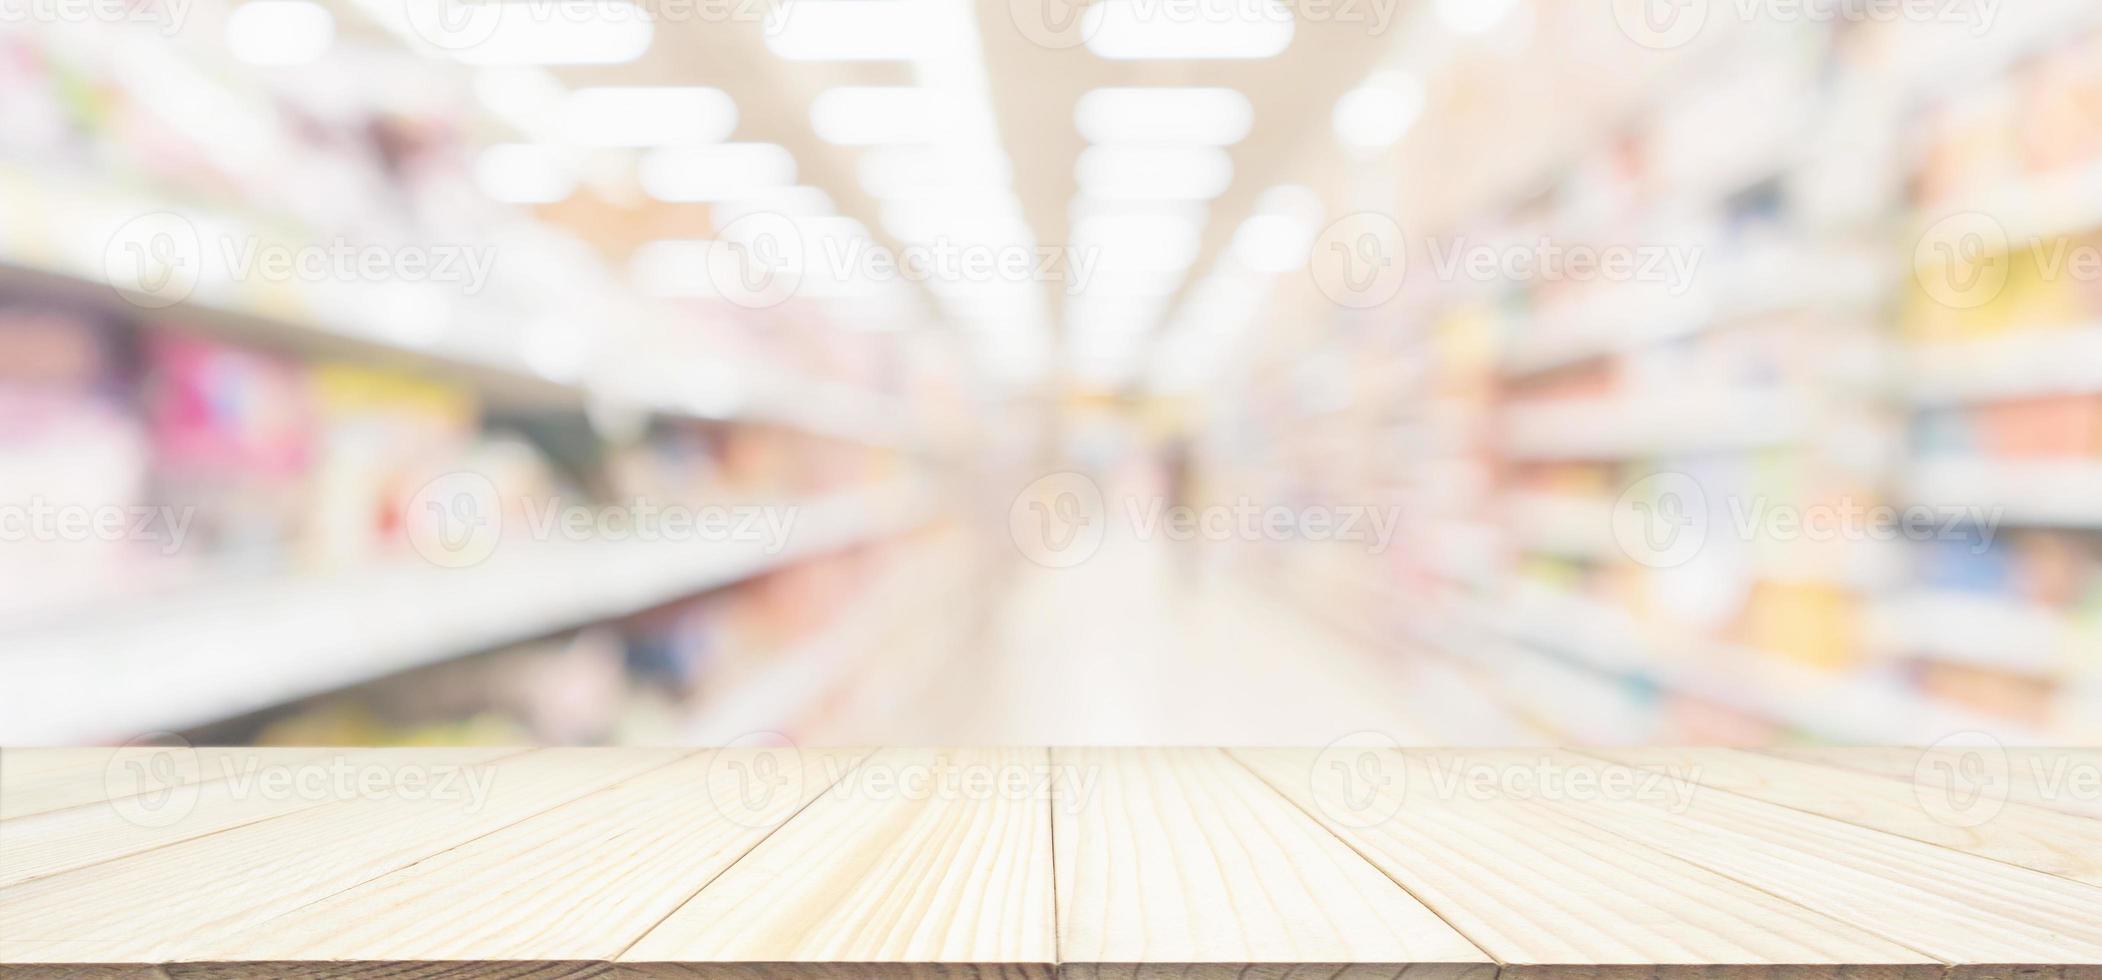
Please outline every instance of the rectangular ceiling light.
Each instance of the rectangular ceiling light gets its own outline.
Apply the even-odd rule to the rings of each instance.
[[[962,190],[1009,187],[1012,176],[1011,162],[996,148],[975,149],[939,146],[879,146],[866,151],[861,156],[858,172],[862,186],[871,196],[887,199],[933,196],[950,196]]]
[[[1101,264],[1107,267],[1146,270],[1185,270],[1195,261],[1200,245],[1200,224],[1170,214],[1131,214],[1127,215],[1098,215],[1085,218],[1075,224],[1072,237],[1076,246],[1101,252]]]
[[[794,156],[781,145],[769,143],[726,143],[710,145],[662,148],[649,152],[638,164],[638,182],[651,197],[664,202],[720,202],[749,197],[767,189],[793,185],[798,174]]]
[[[559,202],[570,196],[578,182],[574,152],[565,147],[512,143],[491,145],[483,150],[477,158],[475,169],[477,183],[490,199],[511,203],[536,204]]]
[[[575,90],[563,100],[562,137],[572,145],[598,147],[673,146],[719,142],[734,131],[738,116],[734,101],[723,90],[707,87],[603,87]]]
[[[931,119],[936,109],[935,101],[926,89],[913,86],[839,86],[822,91],[812,102],[811,114],[813,127],[820,139],[838,146],[865,146],[890,143],[924,143],[933,141],[934,131]]]
[[[1238,90],[1222,87],[1110,87],[1090,90],[1076,103],[1075,120],[1081,136],[1096,144],[1228,146],[1243,140],[1252,128],[1253,110],[1249,99]]]
[[[1222,194],[1232,182],[1232,161],[1225,151],[1214,147],[1148,147],[1097,145],[1082,151],[1075,172],[1083,195],[1100,200],[1209,200]]]
[[[1100,57],[1117,60],[1251,59],[1272,57],[1286,50],[1294,37],[1295,21],[1291,8],[1280,0],[1186,0],[1176,3],[1163,3],[1158,0],[1097,0],[1083,14],[1082,29],[1088,48]]]
[[[764,212],[793,217],[812,217],[836,213],[835,203],[823,189],[807,185],[788,187],[757,188],[747,194],[712,204],[710,208],[711,221],[718,228],[747,215]]]
[[[938,36],[928,28],[928,15],[935,5],[904,0],[787,0],[768,12],[764,25],[765,43],[774,54],[787,60],[912,60],[927,52],[930,39]]]
[[[531,7],[501,0],[414,0],[405,5],[410,31],[423,41],[451,54],[457,61],[474,65],[622,65],[639,59],[652,44],[654,28],[649,14],[625,0],[537,0]]]

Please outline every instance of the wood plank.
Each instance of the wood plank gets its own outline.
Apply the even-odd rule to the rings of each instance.
[[[318,807],[0,889],[0,964],[163,963],[172,952],[229,935],[377,878],[684,756],[685,750],[630,749],[608,754],[585,749],[547,749],[482,763],[448,750],[432,750],[412,764],[360,764],[347,785],[329,788],[342,797]]]
[[[482,968],[538,969],[562,976],[601,968],[828,786],[835,756],[848,763],[867,753],[809,753],[786,749],[727,749],[705,752],[625,780],[389,874],[234,932],[179,940],[164,951],[177,978],[195,975],[250,978],[336,976],[350,963],[379,960],[437,971],[439,964],[476,962]],[[767,791],[748,799],[739,796],[755,773],[763,775]]]
[[[1939,980],[1943,965],[1933,957],[1783,900],[1648,846],[1563,817],[1533,802],[1487,798],[1481,789],[1527,780],[1553,763],[1535,753],[1527,770],[1509,770],[1513,757],[1482,759],[1467,753],[1336,747],[1326,750],[1233,750],[1229,752],[1502,963],[1504,980],[1540,977],[1628,978],[1707,977],[1723,972],[1734,978],[1823,978],[1852,966],[1847,975]],[[1667,801],[1693,791],[1693,786],[1658,784],[1633,788]]]
[[[2102,886],[2102,823],[2051,810],[2008,801],[1984,810],[1978,800],[1958,799],[1933,787],[1924,798],[1913,785],[1884,779],[1867,779],[1826,766],[1735,750],[1626,749],[1594,751],[1587,754],[1640,767],[1658,765],[1699,766],[1702,785],[1862,826]]]
[[[1056,965],[1047,753],[1042,749],[962,750],[885,749],[843,775],[836,784],[620,956],[621,973],[654,977],[1052,977]]]
[[[1054,806],[1062,976],[1085,980],[1104,978],[1300,976],[1459,978],[1488,979],[1497,971],[1489,957],[1326,830],[1218,749],[1059,749],[1053,760],[1071,771]]]
[[[1556,813],[1650,845],[1779,897],[1928,953],[1951,964],[1950,980],[1998,980],[2016,972],[2026,977],[2093,979],[2102,969],[2102,890],[2082,883],[1704,786],[1680,809],[1641,799],[1541,800]],[[1587,770],[1594,781],[1630,767],[1566,752],[1551,753],[1559,770]],[[1658,752],[1659,760],[1683,760],[1685,756]]]
[[[421,749],[384,749],[357,751],[355,761],[342,751],[327,755],[315,750],[258,753],[243,761],[232,755],[222,756],[225,772],[194,782],[92,804],[44,812],[0,823],[0,887],[131,855],[324,804],[330,799],[321,782],[301,787],[302,773],[325,780],[330,766],[415,766],[430,751]],[[464,764],[484,762],[522,751],[514,749],[450,750],[447,759]],[[82,783],[102,784],[100,773],[83,778]]]
[[[1975,762],[1964,757],[1975,749],[1961,746],[1864,748],[1801,747],[1789,746],[1756,749],[1760,753],[1920,784],[1939,791],[1957,793],[1953,803],[1963,802],[1962,794],[1981,788],[2000,799],[2102,820],[2102,750],[2090,749],[1976,746]],[[1952,806],[1951,798],[1944,795],[1937,805]]]
[[[156,798],[141,803],[139,809],[157,809],[172,791],[237,774],[246,767],[291,764],[330,751],[311,748],[134,747],[31,749],[0,748],[0,821],[70,808],[135,799],[146,794]]]

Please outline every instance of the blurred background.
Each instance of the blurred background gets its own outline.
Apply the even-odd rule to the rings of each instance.
[[[0,744],[112,743],[159,731],[228,744],[723,743],[780,733],[807,744],[1319,744],[1368,730],[1407,744],[2094,742],[2102,725],[2102,8],[2076,0],[1788,3],[1729,0],[0,0]]]

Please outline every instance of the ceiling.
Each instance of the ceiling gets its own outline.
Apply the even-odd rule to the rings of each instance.
[[[1184,209],[1199,220],[1193,260],[1150,290],[1158,296],[1114,300],[1139,311],[1116,326],[1113,362],[1089,379],[1109,386],[1134,384],[1179,301],[1209,271],[1230,267],[1233,237],[1265,191],[1283,184],[1310,184],[1331,218],[1365,206],[1365,163],[1339,145],[1330,121],[1338,99],[1380,68],[1423,61],[1434,18],[1419,4],[1377,0],[1295,3],[1288,44],[1270,56],[1233,58],[1108,58],[1081,39],[1083,20],[1067,0],[636,0],[652,21],[645,50],[621,63],[544,65],[543,69],[570,91],[601,86],[708,86],[727,92],[738,108],[730,141],[778,144],[794,156],[797,183],[823,189],[839,215],[857,220],[877,241],[895,250],[906,245],[859,177],[864,157],[878,148],[835,145],[819,138],[812,121],[812,102],[837,86],[923,86],[939,92],[945,111],[990,121],[960,137],[996,146],[1011,165],[1011,193],[1036,247],[1055,249],[1075,241],[1076,166],[1089,144],[1075,124],[1075,105],[1091,90],[1112,87],[1224,86],[1245,95],[1253,115],[1247,135],[1226,147],[1233,173],[1222,194]],[[641,149],[589,152],[583,185],[564,199],[533,205],[541,216],[578,231],[620,266],[649,241],[712,238],[725,216],[711,204],[660,202],[643,193],[633,174]],[[973,323],[970,304],[942,301],[943,283],[911,282],[913,318],[943,321],[989,351],[1028,351],[1021,377],[1058,379],[1080,366],[1066,341],[1087,328],[1100,305],[1069,303],[1067,281],[1018,282],[998,313]],[[916,57],[896,60],[793,60],[777,52],[783,16],[843,4],[884,7],[932,24]],[[1154,21],[1271,15],[1287,9],[1279,0],[1100,0],[1123,4]],[[554,125],[515,113],[491,123],[489,141],[560,141]],[[383,20],[414,47],[389,0],[335,0],[350,19]],[[556,21],[575,12],[547,14],[547,4],[613,9],[626,0],[508,0]],[[831,305],[847,321],[871,307],[861,299]],[[1041,314],[1023,318],[1013,313],[1026,300]],[[1113,206],[1143,212],[1154,206],[1140,200]]]

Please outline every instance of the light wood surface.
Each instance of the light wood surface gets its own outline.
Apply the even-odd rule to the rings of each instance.
[[[2005,799],[2007,782],[1982,784],[1974,797],[1968,788],[1946,784],[1947,771],[1930,765],[1917,783],[1865,778],[1847,769],[1733,750],[1629,749],[1595,751],[1598,757],[1640,766],[1673,764],[1698,767],[1703,785],[1928,843],[2102,885],[2102,821]]]
[[[1580,967],[1608,967],[1695,966],[1724,964],[1767,969],[1767,976],[1824,977],[1840,966],[1903,967],[1889,972],[1929,980],[1941,974],[1939,961],[1855,926],[1780,899],[1641,843],[1568,819],[1527,801],[1496,799],[1479,773],[1524,773],[1519,755],[1487,761],[1460,753],[1415,753],[1338,747],[1328,750],[1236,750],[1233,754],[1505,965],[1506,978]],[[1668,803],[1691,796],[1694,786],[1661,782],[1633,788]]]
[[[1055,964],[1050,815],[1039,779],[1048,773],[1048,754],[1040,749],[961,751],[887,749],[827,778],[831,786],[796,817],[636,943],[620,959],[665,975],[685,975],[681,964],[750,963],[857,963],[970,969],[983,964],[1008,965],[1022,975],[1049,977]]]
[[[1235,964],[1216,973],[1234,977],[1240,964],[1359,964],[1392,977],[1412,966],[1420,976],[1493,976],[1494,968],[1484,953],[1370,864],[1218,749],[1056,750],[1053,760],[1073,773],[1052,811],[1057,840],[1061,956],[1068,965],[1153,964],[1186,964]],[[1122,975],[1112,967],[1099,975]]]
[[[2094,980],[2102,975],[2102,888],[2079,879],[2091,818],[2079,779],[2008,777],[2007,799],[1975,824],[1930,805],[1969,775],[1920,763],[1919,750],[1586,750],[1408,750],[1377,743],[1312,749],[197,750],[8,750],[0,766],[0,978],[485,978],[687,977],[717,980],[1316,980],[1412,977],[1418,980]]]

